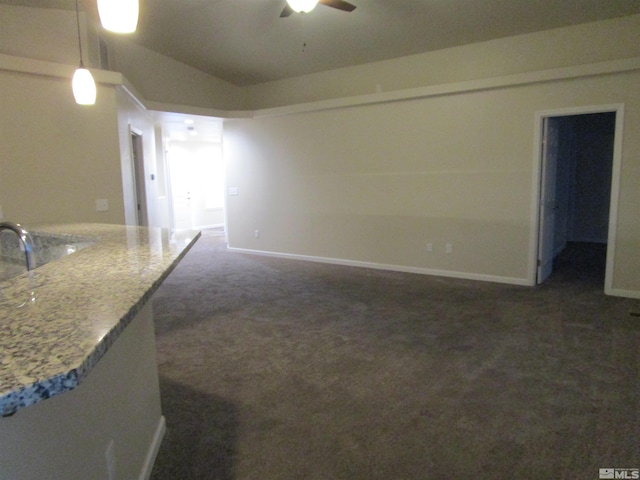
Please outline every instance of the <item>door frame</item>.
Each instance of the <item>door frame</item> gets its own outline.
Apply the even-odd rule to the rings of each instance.
[[[130,150],[133,181],[134,204],[136,223],[139,226],[148,226],[148,214],[146,192],[146,171],[144,163],[143,135],[142,131],[129,124],[129,144]]]
[[[555,229],[557,206],[557,183],[559,134],[556,122],[551,120],[560,117],[543,116],[541,127],[541,168],[538,223],[538,236],[536,284],[541,284],[551,275],[555,248]]]
[[[609,104],[540,111],[534,113],[533,183],[532,188],[530,243],[530,250],[528,270],[529,274],[528,283],[532,286],[537,285],[537,276],[540,241],[539,241],[541,226],[540,209],[542,197],[542,182],[544,149],[543,144],[543,125],[546,118],[587,114],[608,113],[615,113],[615,128],[612,167],[611,194],[609,208],[609,218],[604,292],[609,295],[613,295],[613,276],[617,230],[619,196],[622,156],[624,117],[624,104]]]

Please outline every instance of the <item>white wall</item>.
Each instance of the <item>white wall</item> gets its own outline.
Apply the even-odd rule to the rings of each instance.
[[[158,158],[157,142],[161,143],[161,139],[156,138],[156,131],[153,114],[139,105],[126,91],[120,89],[116,98],[118,107],[118,128],[124,202],[126,224],[136,225],[135,207],[136,209],[133,163],[130,134],[130,127],[142,134],[144,170],[143,174],[146,198],[148,226],[159,227],[169,227],[169,199],[166,192],[166,186],[159,184],[167,179],[158,173],[163,167],[164,157]]]
[[[93,107],[80,106],[75,103],[71,90],[70,79],[66,79],[0,70],[0,187],[0,204],[3,208],[4,218],[26,224],[77,222],[124,223],[122,186],[118,140],[115,92],[112,86],[99,85],[97,103]],[[95,199],[108,199],[110,211],[96,212]]]
[[[232,247],[364,262],[368,264],[527,284],[531,274],[529,262],[532,240],[536,171],[534,159],[534,123],[536,112],[589,105],[624,103],[626,112],[614,278],[614,287],[622,291],[640,291],[640,257],[637,253],[640,223],[631,212],[640,199],[639,139],[632,133],[640,127],[640,73],[632,72],[474,90],[467,90],[377,104],[354,105],[337,108],[276,115],[250,120],[225,121],[225,154],[228,172],[227,184],[239,188],[240,195],[228,197],[229,242]],[[445,243],[453,243],[453,253],[445,253]],[[260,239],[254,239],[254,229],[261,229]],[[433,243],[433,252],[426,252],[427,243]]]
[[[640,198],[637,131],[640,118],[638,59],[640,55],[640,15],[611,20],[519,36],[247,87],[249,105],[259,109],[254,120],[229,120],[225,122],[225,152],[229,186],[239,188],[239,196],[228,196],[229,241],[232,247],[441,274],[529,284],[536,273],[534,266],[538,163],[534,137],[536,112],[596,105],[625,104],[619,203],[614,225],[618,239],[610,248],[614,255],[613,293],[640,297],[640,257],[637,253],[640,223],[634,216]],[[446,243],[453,244],[453,253],[445,253]],[[253,238],[255,229],[262,231],[259,239]]]
[[[79,65],[79,53],[76,16],[75,11],[65,10],[32,8],[8,5],[0,5],[0,53],[14,56],[47,61],[64,64]],[[87,65],[97,66],[97,40],[89,38],[85,13],[81,13],[81,29],[84,60]]]
[[[142,103],[159,102],[165,105],[175,104],[179,108],[243,108],[245,95],[240,88],[115,36],[109,36],[110,68],[123,71],[130,79],[120,78],[127,88],[119,88],[113,83],[98,85],[98,104],[94,107],[78,107],[71,96],[70,77],[79,61],[75,11],[0,5],[0,54],[11,56],[1,58],[0,71],[2,91],[2,143],[0,207],[4,207],[4,217],[24,223],[79,222],[136,223],[129,126],[142,131],[145,166],[145,179],[149,225],[169,227],[170,223],[169,201],[166,188],[159,182],[165,182],[161,139],[156,140],[152,114],[143,107]],[[92,69],[99,83],[97,33],[81,13],[81,28],[85,64]],[[106,198],[109,202],[109,212],[95,212],[96,198]]]
[[[107,34],[104,38],[108,45],[109,59],[109,69],[121,73],[131,82],[146,101],[202,108],[240,110],[246,107],[245,94],[243,89],[172,59],[135,44],[125,37]],[[50,8],[35,8],[6,5],[0,5],[0,53],[8,55],[71,65],[79,65],[79,55],[75,12]],[[92,24],[81,11],[81,26],[84,60],[87,68],[100,68],[97,26]]]
[[[194,68],[135,44],[125,39],[112,39],[110,50],[110,67],[114,70],[120,72],[133,84],[146,101],[160,102],[164,104],[187,105],[203,108],[238,110],[245,108],[245,94],[241,88],[202,72]]]
[[[636,133],[640,126],[638,62],[640,55],[640,16],[627,17],[449,49],[239,89],[157,54],[124,44],[112,45],[112,58],[144,96],[166,104],[225,109],[259,108],[253,120],[233,119],[225,123],[225,158],[228,170],[228,186],[239,186],[241,195],[227,198],[230,242],[236,247],[332,258],[518,283],[530,281],[531,267],[526,258],[535,247],[532,233],[535,209],[536,167],[533,124],[537,111],[593,105],[625,104],[619,207],[614,221],[617,236],[613,274],[614,288],[621,292],[640,293],[640,258],[637,254],[640,222],[637,218],[640,146]],[[25,95],[18,72],[3,72],[0,78],[10,95],[2,97],[13,112],[37,128],[54,130],[59,125],[78,124],[84,145],[76,145],[78,136],[67,130],[63,136],[47,133],[34,149],[24,133],[3,114],[3,131],[16,137],[3,146],[0,206],[10,205],[8,214],[29,217],[35,210],[54,221],[64,220],[115,219],[89,210],[71,211],[70,205],[87,205],[87,196],[114,199],[116,184],[120,200],[123,193],[117,113],[120,104],[112,87],[106,87],[106,103],[87,116],[97,116],[90,122],[56,103],[68,93],[68,85],[52,88],[58,80],[30,77],[38,93]],[[51,170],[53,163],[39,171],[37,157],[56,155],[78,175],[67,176]],[[53,187],[42,180],[35,184],[29,176],[42,172],[73,199],[52,199]],[[36,34],[36,44],[23,55],[52,56]],[[1,39],[0,52],[5,52],[6,44],[22,37],[16,32]],[[36,208],[23,208],[26,193],[36,198]],[[124,220],[124,202],[115,200],[116,213]],[[3,22],[22,18],[10,10]],[[442,253],[445,243],[453,243],[453,253]],[[49,102],[53,107],[42,112],[36,106]],[[81,154],[95,160],[78,165]],[[261,239],[254,239],[254,229],[261,229]],[[433,251],[426,254],[426,243],[433,243]],[[9,166],[19,174],[4,175]],[[13,159],[27,158],[25,165]]]

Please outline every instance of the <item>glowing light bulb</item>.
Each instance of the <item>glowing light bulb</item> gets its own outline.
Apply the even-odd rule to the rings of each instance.
[[[93,76],[86,68],[80,67],[75,72],[72,81],[72,90],[77,104],[84,105],[91,105],[95,104],[96,98],[96,85]]]
[[[98,10],[102,26],[107,30],[117,33],[134,33],[137,27],[139,12],[139,0],[98,0]]]
[[[317,4],[319,0],[287,0],[288,4],[294,11],[307,13],[313,10]]]

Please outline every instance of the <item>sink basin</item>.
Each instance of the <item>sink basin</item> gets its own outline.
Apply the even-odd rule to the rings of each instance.
[[[42,234],[35,232],[31,232],[31,236],[33,240],[33,251],[35,255],[36,268],[81,250],[95,243],[89,239],[67,235],[54,235]],[[3,281],[26,272],[25,260],[23,247],[18,238],[13,232],[3,231],[0,235],[0,281]]]

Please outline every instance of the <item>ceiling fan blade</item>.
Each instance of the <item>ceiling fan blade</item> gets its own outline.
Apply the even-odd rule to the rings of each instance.
[[[347,12],[352,12],[357,7],[343,0],[319,0],[319,3],[334,8]]]
[[[280,15],[281,18],[288,17],[294,13],[294,10],[290,7],[288,3],[285,3],[285,6]]]

